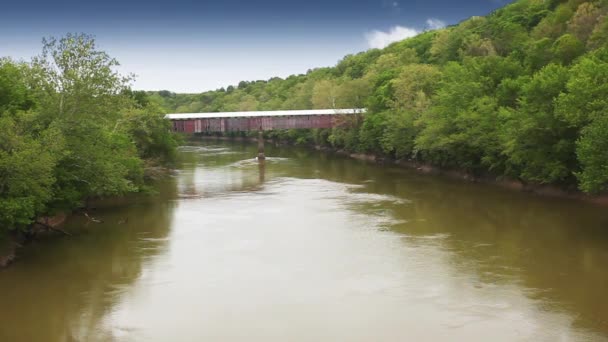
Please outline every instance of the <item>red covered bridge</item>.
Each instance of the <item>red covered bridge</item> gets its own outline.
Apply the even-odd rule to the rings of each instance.
[[[173,130],[177,132],[190,133],[200,133],[246,131],[258,131],[258,157],[260,161],[265,159],[263,134],[263,130],[288,129],[331,128],[345,123],[347,116],[357,115],[365,113],[366,109],[315,109],[313,110],[292,110],[270,111],[228,112],[168,114],[164,117],[173,122]]]
[[[365,109],[315,109],[313,110],[291,110],[269,111],[229,112],[168,114],[165,117],[173,122],[173,130],[177,132],[192,133],[219,132],[242,131],[260,131],[278,129],[330,128],[337,126],[344,122],[344,116],[361,114],[365,112]]]

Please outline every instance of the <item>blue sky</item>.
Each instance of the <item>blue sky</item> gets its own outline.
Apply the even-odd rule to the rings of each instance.
[[[333,65],[346,54],[359,52],[374,47],[381,47],[394,40],[414,35],[422,30],[453,24],[474,15],[484,15],[505,4],[504,0],[471,0],[467,1],[437,0],[414,1],[410,0],[310,0],[306,1],[272,0],[239,0],[211,1],[163,0],[136,1],[118,0],[88,1],[84,0],[21,1],[4,2],[0,13],[0,55],[26,60],[41,52],[41,37],[63,35],[68,32],[85,32],[95,36],[101,49],[106,50],[122,64],[121,71],[137,74],[134,89],[156,90],[165,89],[177,92],[199,92],[237,83],[241,80],[266,79],[275,76],[283,77],[296,73],[303,73],[310,68]]]

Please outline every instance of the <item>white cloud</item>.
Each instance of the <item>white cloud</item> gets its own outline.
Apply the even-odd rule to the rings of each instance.
[[[388,32],[376,30],[366,33],[365,37],[370,48],[383,48],[394,42],[398,41],[415,36],[421,32],[417,30],[412,28],[400,26],[391,27]]]
[[[398,41],[418,35],[424,31],[414,28],[397,25],[391,28],[386,32],[384,31],[374,30],[365,34],[368,46],[371,48],[383,48],[394,42]],[[425,30],[434,30],[443,28],[447,25],[445,22],[436,18],[430,18],[426,20],[426,25]],[[393,6],[398,6],[398,2],[392,2]]]
[[[443,21],[435,18],[430,18],[426,20],[427,27],[428,29],[433,30],[444,28],[446,25],[447,24]]]

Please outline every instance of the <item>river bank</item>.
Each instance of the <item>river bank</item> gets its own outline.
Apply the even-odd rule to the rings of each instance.
[[[476,175],[464,170],[446,169],[427,163],[412,160],[396,159],[383,155],[356,153],[352,153],[343,149],[339,149],[327,146],[315,145],[298,145],[325,152],[332,153],[363,161],[383,165],[392,165],[415,170],[423,174],[431,174],[469,182],[477,183],[490,184],[515,191],[524,192],[540,196],[568,199],[586,202],[608,207],[608,193],[604,193],[596,195],[590,195],[576,189],[565,189],[555,185],[526,183],[520,180],[488,174]],[[256,142],[258,138],[252,137],[239,137],[213,136],[197,135],[195,139],[226,141],[239,141]],[[285,140],[269,139],[265,139],[266,142],[280,146],[296,146],[293,142]]]
[[[539,196],[569,199],[586,202],[608,207],[608,194],[594,195],[589,195],[576,190],[567,190],[554,185],[527,184],[519,180],[497,177],[491,174],[477,175],[461,170],[445,169],[426,163],[410,160],[398,160],[385,156],[370,154],[352,153],[348,151],[327,146],[313,145],[299,145],[322,152],[336,154],[350,158],[380,165],[390,165],[413,170],[422,174],[434,175],[468,182],[488,184],[515,191],[524,192]],[[27,234],[19,233],[9,234],[0,240],[0,269],[8,267],[17,260],[19,248],[41,234],[46,235],[60,234],[65,235],[70,235],[59,227],[73,214],[61,213],[52,217],[41,217],[33,225],[32,231]],[[175,173],[174,169],[159,166],[146,168],[146,176],[149,180],[156,181]],[[254,137],[199,136],[195,136],[194,140],[239,141],[254,143],[258,139]],[[296,146],[292,141],[273,139],[265,139],[267,143],[277,146]],[[115,198],[116,203],[125,203],[126,197]],[[88,219],[94,222],[96,219],[90,217],[83,212]],[[87,205],[95,206],[93,201]]]
[[[11,237],[4,236],[0,238],[0,270],[8,266],[14,262],[16,255],[17,246]]]
[[[188,142],[178,152],[177,173],[153,187],[159,195],[107,200],[86,212],[101,223],[92,223],[81,211],[71,216],[61,227],[73,236],[51,236],[32,241],[19,249],[17,263],[0,272],[2,300],[0,340],[19,341],[111,340],[164,341],[177,339],[282,341],[293,336],[314,340],[433,340],[492,340],[496,335],[507,341],[547,340],[604,341],[608,332],[605,290],[608,237],[605,208],[581,202],[550,199],[478,184],[463,182],[391,166],[386,167],[312,149],[268,144],[265,168],[256,163],[257,144],[222,141]],[[377,311],[388,313],[378,320]],[[27,328],[35,321],[37,329]]]
[[[33,239],[37,237],[41,234],[69,234],[61,229],[60,226],[65,223],[69,215],[63,212],[62,212],[52,216],[48,216],[39,218],[31,225],[31,229],[26,233],[19,231],[15,231],[8,234],[0,239],[0,270],[9,266],[16,261],[18,250]]]
[[[490,174],[476,175],[463,170],[449,169],[445,169],[431,164],[410,160],[398,160],[383,156],[379,156],[372,154],[364,154],[350,153],[347,151],[315,146],[316,149],[329,151],[356,159],[379,164],[389,164],[415,170],[421,173],[436,175],[469,182],[489,184],[517,191],[519,191],[541,196],[570,199],[588,202],[604,206],[608,206],[608,194],[590,195],[577,190],[567,190],[555,185],[537,184],[526,183],[520,180],[512,179],[505,177],[499,177]]]
[[[69,236],[72,235],[61,228],[69,218],[78,215],[86,217],[87,222],[100,223],[100,221],[94,217],[89,215],[88,210],[107,205],[108,200],[115,206],[127,205],[129,201],[133,199],[132,196],[120,196],[110,198],[90,200],[86,201],[86,208],[81,208],[68,213],[62,212],[52,216],[46,216],[38,218],[27,232],[16,231],[9,233],[5,236],[0,237],[0,270],[8,267],[17,261],[19,249],[28,243],[42,236],[57,235]],[[149,163],[144,170],[144,176],[149,184],[161,181],[172,175],[176,175],[176,169],[155,163]],[[152,189],[146,189],[147,192],[154,193]]]

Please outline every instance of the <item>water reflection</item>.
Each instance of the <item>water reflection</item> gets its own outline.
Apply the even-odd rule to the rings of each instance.
[[[608,273],[603,266],[608,262],[608,216],[601,208],[574,201],[541,197],[499,189],[489,185],[466,183],[422,175],[406,170],[390,167],[382,167],[303,149],[271,147],[266,155],[289,158],[281,163],[267,166],[266,181],[284,177],[324,179],[336,182],[357,185],[351,191],[366,196],[372,195],[389,196],[390,200],[380,201],[377,197],[370,200],[346,202],[351,211],[376,220],[374,226],[403,234],[403,242],[418,245],[423,241],[431,241],[435,247],[446,253],[454,278],[461,272],[468,272],[467,281],[471,288],[482,291],[499,287],[514,287],[542,311],[563,315],[566,320],[559,323],[578,331],[596,331],[608,336],[608,298],[602,294],[608,286]],[[249,146],[237,143],[228,145],[234,153],[228,159],[214,158],[220,165],[230,164],[256,152]]]
[[[73,233],[73,237],[48,238],[29,245],[20,253],[19,262],[12,267],[0,272],[0,341],[113,341],[112,330],[99,330],[102,320],[110,312],[123,292],[127,291],[136,279],[142,276],[142,272],[165,253],[172,214],[171,204],[166,200],[175,196],[174,185],[164,183],[160,188],[161,196],[153,198],[131,198],[125,201],[130,205],[114,206],[112,202],[103,203],[91,214],[105,222],[98,224],[92,223],[83,216],[73,217],[65,228]]]
[[[262,160],[258,160],[258,165],[259,183],[262,184],[263,184],[265,180],[266,164],[266,160],[264,159],[260,159]]]
[[[75,237],[41,242],[26,248],[18,265],[0,273],[0,341],[126,340],[143,341],[192,340],[432,340],[509,341],[520,340],[605,341],[608,335],[608,298],[603,294],[608,286],[608,216],[602,208],[577,202],[536,197],[489,186],[452,181],[396,168],[378,166],[304,149],[268,146],[266,162],[257,162],[255,144],[206,142],[181,148],[179,176],[161,186],[161,195],[145,201],[127,201],[127,206],[100,207],[94,214],[106,223],[90,225],[84,217],[71,221],[69,229],[82,232]]]

